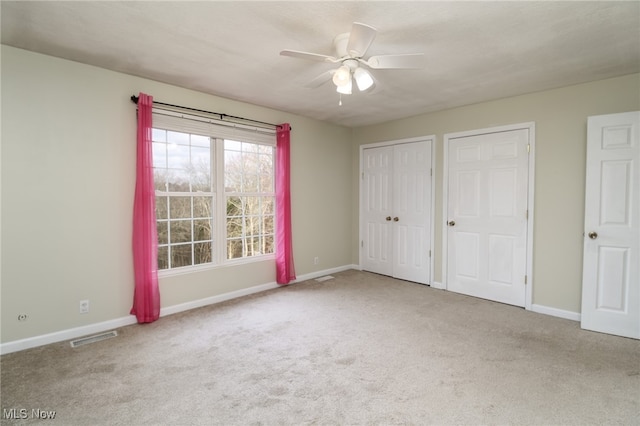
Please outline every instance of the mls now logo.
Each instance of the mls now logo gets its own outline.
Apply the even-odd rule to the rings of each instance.
[[[56,415],[56,411],[50,411],[38,409],[34,409],[30,410],[24,409],[12,408],[10,409],[3,409],[3,419],[12,420],[17,420],[30,418],[43,419],[54,419]]]

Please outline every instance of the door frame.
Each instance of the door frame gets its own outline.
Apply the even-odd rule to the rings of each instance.
[[[528,129],[528,145],[529,143],[527,202],[528,209],[526,257],[526,273],[525,310],[531,310],[534,278],[533,273],[533,253],[534,243],[533,239],[534,221],[535,148],[535,121],[522,123],[445,134],[443,144],[443,169],[442,226],[441,230],[442,240],[442,281],[436,288],[448,289],[447,267],[448,263],[448,242],[447,221],[449,216],[448,205],[449,162],[448,153],[450,140],[465,137],[518,130]]]
[[[429,141],[431,146],[431,186],[430,213],[431,217],[430,230],[430,239],[429,243],[431,252],[429,258],[429,275],[428,280],[431,287],[434,282],[434,264],[435,252],[434,248],[435,236],[435,169],[436,165],[435,158],[435,135],[429,135],[427,136],[422,136],[360,145],[359,150],[359,174],[358,172],[359,190],[359,221],[358,250],[359,252],[358,269],[363,271],[363,244],[364,238],[363,221],[363,189],[364,167],[364,150],[374,148],[398,145],[408,143]]]

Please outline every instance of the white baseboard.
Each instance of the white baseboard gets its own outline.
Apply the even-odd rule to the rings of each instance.
[[[60,331],[47,334],[0,344],[0,355],[6,354],[36,347],[59,342],[98,333],[137,323],[135,316],[128,316],[115,319]]]
[[[294,283],[296,283],[316,278],[334,273],[342,272],[348,270],[355,269],[359,269],[359,265],[345,265],[343,266],[314,272],[302,275],[297,277]]]
[[[0,355],[73,339],[138,323],[134,315],[129,316],[46,334],[0,344]],[[229,300],[280,287],[277,283],[271,282],[202,299],[162,308],[160,313],[161,317]],[[356,265],[346,265],[344,266],[315,272],[299,276],[293,283],[299,282],[318,277],[351,269],[357,269]]]
[[[445,289],[444,285],[443,284],[439,282],[433,281],[430,286],[435,289]]]
[[[554,308],[541,305],[531,304],[531,311],[538,313],[544,314],[566,319],[581,322],[581,314],[579,313]]]

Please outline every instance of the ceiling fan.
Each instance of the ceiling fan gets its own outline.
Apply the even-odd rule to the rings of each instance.
[[[340,64],[338,68],[327,71],[317,77],[307,84],[308,87],[318,87],[331,79],[336,86],[338,94],[352,94],[353,79],[360,91],[366,91],[374,85],[374,80],[371,74],[365,67],[372,69],[418,69],[423,67],[424,53],[404,54],[398,54],[371,56],[365,60],[366,52],[376,36],[377,30],[370,26],[362,23],[354,22],[350,33],[346,33],[336,36],[334,40],[335,56],[331,56],[294,50],[281,50],[280,55],[329,63]]]

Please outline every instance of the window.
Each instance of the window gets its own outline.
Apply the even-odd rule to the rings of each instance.
[[[249,259],[274,253],[274,165],[275,137],[271,144],[245,140],[241,137],[226,138],[217,126],[203,126],[199,129],[191,123],[185,124],[175,117],[158,117],[154,113],[153,144],[154,172],[158,242],[158,269],[165,270],[194,266],[222,264],[233,259]]]
[[[224,144],[225,159],[224,164],[225,186],[227,259],[240,258],[272,253],[274,248],[274,205],[275,201],[273,164],[274,152],[274,147],[225,139]]]

